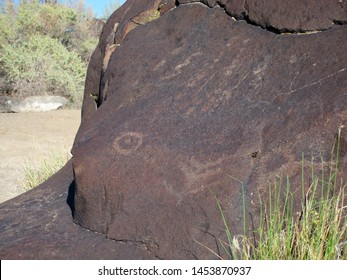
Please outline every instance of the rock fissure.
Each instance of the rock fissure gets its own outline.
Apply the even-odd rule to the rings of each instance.
[[[340,26],[344,25],[347,25],[347,20],[333,20],[333,24],[338,25],[342,25]]]
[[[116,42],[116,35],[119,23],[115,23],[112,35],[114,39],[112,44],[107,44],[104,56],[103,68],[101,72],[99,87],[99,94],[97,97],[97,107],[98,109],[107,97],[108,81],[103,81],[104,74],[107,68],[110,58],[130,31],[137,27],[158,19],[162,15],[180,6],[198,4],[203,5],[208,8],[213,8],[217,6],[222,9],[227,14],[237,21],[244,21],[251,25],[262,28],[272,33],[279,35],[309,35],[313,33],[322,32],[326,31],[332,28],[332,27],[320,29],[303,29],[277,28],[272,25],[256,22],[250,18],[249,13],[250,8],[249,5],[248,0],[243,0],[243,12],[239,14],[229,12],[226,8],[226,4],[221,1],[216,1],[215,4],[210,6],[201,0],[194,1],[183,3],[177,0],[174,1],[175,7],[163,12],[162,11],[166,5],[170,5],[170,1],[162,3],[163,1],[156,0],[147,10],[143,11],[128,21],[132,26],[124,29],[124,33],[121,37],[121,42]],[[343,25],[347,24],[347,21],[333,20],[332,25]],[[120,21],[121,22],[135,1],[133,1],[123,15]]]
[[[310,29],[305,29],[277,28],[270,24],[260,23],[250,18],[249,13],[250,8],[247,0],[243,0],[243,12],[239,14],[229,12],[226,8],[225,4],[220,1],[216,1],[215,6],[209,6],[201,0],[193,1],[185,3],[182,3],[177,0],[175,2],[175,8],[181,6],[198,4],[203,5],[208,8],[212,8],[216,6],[224,10],[224,12],[237,21],[244,21],[253,26],[259,27],[278,35],[309,35],[313,33],[323,32],[329,30],[335,25],[347,25],[347,20],[332,20],[332,26],[328,28]],[[169,9],[161,14],[161,11],[165,6],[170,4],[169,1],[163,3],[162,5],[160,1],[155,1],[148,10],[143,11],[128,21],[134,25],[129,28],[125,28],[124,34],[121,36],[122,42],[129,32],[137,27],[158,19],[162,15],[173,10],[174,8]],[[103,67],[100,82],[100,90],[99,96],[97,99],[97,109],[106,100],[107,94],[108,82],[103,80],[103,74],[106,70],[111,56],[114,52],[121,44],[121,42],[117,42],[115,38],[111,44],[106,45]],[[112,36],[116,38],[117,26],[118,28],[118,21],[115,25]],[[123,15],[121,21],[134,3],[134,0],[131,5],[127,9]]]
[[[264,29],[272,33],[279,35],[308,35],[314,33],[327,31],[334,27],[333,25],[347,25],[347,20],[337,20],[333,19],[332,22],[332,26],[324,28],[316,28],[318,29],[310,28],[279,28],[267,23],[263,22],[258,22],[250,17],[250,9],[247,0],[244,0],[243,7],[244,12],[238,13],[232,13],[226,9],[226,4],[221,1],[216,1],[214,6],[212,5],[210,6],[203,2],[203,0],[196,0],[198,1],[193,1],[186,3],[181,3],[178,1],[176,1],[176,7],[186,5],[197,4],[201,4],[209,8],[213,8],[217,6],[225,11],[224,12],[233,18],[237,21],[244,21],[253,26],[259,27]]]
[[[159,250],[159,244],[155,242],[149,241],[121,239],[112,238],[108,238],[107,236],[108,228],[106,232],[107,233],[101,233],[90,228],[82,226],[81,224],[74,222],[73,223],[74,225],[81,228],[83,230],[87,232],[91,232],[91,233],[104,236],[106,235],[106,238],[111,241],[116,243],[138,247],[140,249],[148,251],[154,258],[161,260],[163,259],[158,255],[154,252]]]
[[[123,244],[136,246],[146,250],[147,251],[153,256],[157,259],[162,260],[162,258],[155,253],[154,250],[159,250],[159,246],[157,243],[153,242],[144,241],[140,240],[136,240],[118,239],[111,239],[109,240]]]

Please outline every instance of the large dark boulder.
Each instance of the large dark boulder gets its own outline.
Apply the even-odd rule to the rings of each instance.
[[[346,62],[346,28],[341,26],[313,34],[280,34],[251,25],[244,21],[236,21],[221,8],[211,8],[195,3],[178,7],[160,16],[157,20],[135,28],[124,35],[104,66],[101,78],[99,108],[87,125],[80,130],[73,149],[76,186],[75,222],[86,228],[105,234],[110,239],[145,243],[157,255],[163,258],[208,258],[209,252],[200,243],[221,254],[217,240],[225,238],[221,214],[216,205],[216,196],[224,206],[229,225],[234,233],[242,233],[242,193],[240,184],[231,177],[244,182],[247,199],[250,203],[248,209],[256,217],[257,194],[279,175],[295,177],[300,170],[302,151],[310,162],[311,155],[329,160],[330,152],[338,128],[347,121],[345,102],[347,97]],[[265,1],[259,9],[254,11],[266,13]],[[290,21],[291,17],[284,17],[283,22]],[[298,25],[298,31],[305,29]]]
[[[73,223],[72,215],[73,205],[74,179],[70,160],[66,166],[46,182],[34,189],[11,200],[5,202],[0,205],[1,220],[0,227],[0,259],[115,259],[130,259],[134,258],[145,259],[156,258],[146,250],[134,244],[117,243],[111,240],[107,240],[104,236],[90,231],[85,230]]]
[[[1,205],[0,257],[11,258],[81,258],[83,249],[90,244],[94,245],[83,258],[124,258],[203,259],[216,258],[210,250],[224,257],[225,253],[220,245],[220,240],[226,240],[225,230],[217,202],[221,204],[232,234],[243,233],[243,195],[247,204],[247,215],[256,225],[259,211],[258,193],[264,193],[270,183],[279,175],[291,177],[293,191],[302,186],[294,184],[300,177],[302,153],[306,154],[303,162],[330,160],[330,150],[335,140],[338,127],[347,124],[347,50],[346,2],[335,1],[287,1],[169,1],[132,0],[127,2],[111,16],[103,30],[100,41],[89,66],[82,115],[82,122],[73,147],[73,171],[70,163],[51,180],[33,191]],[[340,165],[347,168],[346,141],[343,135]],[[47,240],[41,248],[36,245],[40,238]],[[65,200],[70,186],[69,204]],[[252,230],[252,223],[247,223],[248,230]]]

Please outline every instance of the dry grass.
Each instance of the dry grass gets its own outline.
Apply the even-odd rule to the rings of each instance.
[[[302,174],[302,195],[301,208],[299,212],[293,213],[293,195],[288,177],[284,183],[281,178],[269,187],[269,194],[266,199],[259,197],[261,206],[260,223],[250,239],[244,230],[244,235],[232,236],[219,201],[217,201],[226,230],[227,240],[220,242],[231,259],[278,260],[324,260],[347,259],[347,208],[344,190],[345,184],[338,184],[338,169],[341,128],[340,126],[337,142],[333,149],[332,154],[335,160],[330,162],[330,170],[328,178],[324,177],[324,172],[319,173],[312,162],[311,186],[305,192],[305,178]],[[244,225],[246,222],[246,214],[244,201]],[[256,241],[252,236],[258,236]]]
[[[66,163],[71,157],[66,151],[53,151],[46,155],[41,155],[35,159],[31,159],[27,160],[23,167],[24,175],[24,179],[20,180],[20,184],[25,190],[29,190],[34,188],[45,181],[49,178],[65,165]]]

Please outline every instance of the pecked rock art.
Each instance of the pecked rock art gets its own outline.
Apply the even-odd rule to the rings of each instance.
[[[317,162],[324,169],[331,158],[330,151],[339,128],[347,125],[347,76],[346,1],[306,1],[200,0],[157,1],[129,0],[110,17],[104,28],[88,69],[82,113],[82,123],[74,143],[72,161],[55,177],[31,193],[1,205],[1,223],[5,225],[0,231],[0,254],[2,258],[42,258],[189,259],[211,259],[228,257],[219,240],[226,240],[225,228],[217,204],[217,198],[221,205],[232,234],[243,233],[242,197],[246,198],[248,223],[247,230],[251,233],[259,217],[258,193],[265,194],[269,185],[279,176],[290,176],[293,192],[300,184],[301,163]],[[342,132],[340,165],[345,169],[347,142]],[[26,247],[19,246],[18,240],[28,240]],[[40,246],[35,246],[39,240],[45,240]],[[13,212],[20,213],[20,218],[14,216]],[[49,222],[54,212],[54,222]]]
[[[143,141],[143,137],[142,133],[132,132],[128,132],[118,137],[114,140],[114,144],[113,144],[115,152],[120,154],[127,155],[134,153],[141,146]]]
[[[346,98],[346,55],[344,51],[346,28],[337,24],[327,27],[325,31],[310,29],[309,25],[292,28],[296,23],[287,18],[288,28],[277,27],[275,19],[270,16],[268,25],[256,24],[256,15],[268,13],[260,7],[254,14],[255,2],[246,1],[250,10],[237,16],[230,12],[231,2],[203,1],[176,1],[176,6],[153,20],[144,21],[127,33],[117,37],[122,39],[110,58],[107,68],[100,81],[104,91],[102,101],[85,130],[81,129],[77,137],[73,151],[76,183],[75,222],[85,228],[105,234],[108,239],[146,244],[152,254],[161,258],[207,258],[208,252],[198,244],[203,244],[219,254],[224,255],[218,241],[225,235],[215,197],[224,205],[229,224],[236,235],[242,227],[242,190],[240,182],[244,184],[250,215],[255,223],[259,206],[256,197],[267,189],[270,182],[279,176],[290,176],[295,184],[299,178],[302,153],[306,154],[305,162],[309,163],[312,155],[319,161],[320,155],[328,161],[337,129],[346,122],[346,107],[337,104]],[[147,15],[159,7],[158,0],[151,6],[140,15]],[[89,167],[83,162],[94,162]],[[170,247],[176,248],[175,252],[170,251]]]

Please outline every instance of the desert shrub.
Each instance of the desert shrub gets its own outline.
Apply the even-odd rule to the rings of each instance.
[[[33,0],[16,2],[9,0],[0,2],[0,70],[5,78],[7,85],[1,85],[12,93],[20,96],[37,95],[62,95],[69,98],[72,103],[79,105],[82,99],[84,80],[88,63],[92,53],[98,41],[98,37],[101,30],[96,26],[92,11],[85,8],[82,0],[71,2],[75,5],[56,4],[57,1],[41,1]]]
[[[27,41],[20,41],[15,44],[7,45],[3,46],[0,56],[0,60],[10,80],[18,94],[23,95],[47,94],[58,95],[69,97],[72,102],[79,103],[81,100],[86,69],[85,65],[75,52],[70,52],[56,39],[43,35],[37,34],[29,37]]]
[[[98,39],[96,38],[92,38],[88,39],[83,42],[82,43],[78,49],[75,50],[79,53],[79,54],[84,60],[89,61],[92,53],[94,51],[95,47],[98,43]]]

